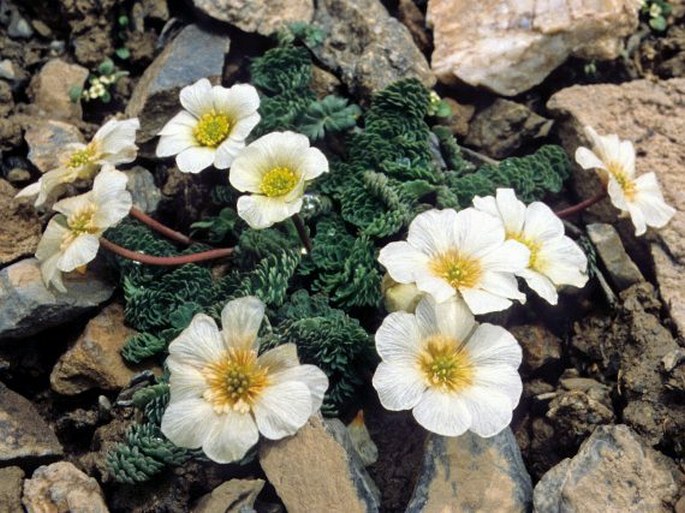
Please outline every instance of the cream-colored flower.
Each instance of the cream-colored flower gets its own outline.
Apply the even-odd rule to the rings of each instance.
[[[136,132],[140,126],[138,118],[133,118],[121,121],[113,119],[105,123],[95,134],[89,144],[75,143],[67,144],[61,154],[59,159],[60,163],[58,167],[47,172],[35,183],[28,186],[17,194],[16,198],[37,196],[35,203],[37,207],[54,198],[62,192],[65,185],[78,181],[90,181],[104,164],[116,165],[129,163],[135,160],[138,148],[135,144]]]
[[[126,189],[127,176],[108,164],[104,164],[101,172],[95,178],[92,190],[83,194],[58,201],[53,207],[59,214],[50,220],[36,250],[36,257],[41,263],[41,272],[46,285],[52,285],[61,292],[66,292],[62,279],[62,272],[70,272],[83,267],[95,258],[99,247],[99,238],[105,230],[119,223],[129,212],[132,205],[132,196]]]
[[[286,219],[299,212],[302,207],[304,190],[307,183],[329,170],[328,160],[318,148],[310,147],[307,136],[287,131],[268,133],[246,147],[232,165],[229,174],[229,180],[232,186],[242,192],[248,192],[253,194],[241,196],[237,203],[237,212],[252,228],[259,229],[266,228]]]
[[[170,373],[170,401],[161,421],[161,430],[173,443],[181,447],[202,449],[209,458],[221,464],[241,459],[258,440],[260,433],[269,439],[279,439],[294,434],[321,406],[328,381],[324,373],[314,365],[300,365],[294,344],[283,344],[258,356],[259,343],[257,335],[264,316],[265,305],[255,296],[232,300],[223,308],[221,321],[224,330],[220,332],[213,319],[203,314],[197,314],[186,329],[170,344],[167,362]]]
[[[621,139],[616,135],[601,136],[590,127],[585,127],[585,131],[592,143],[593,150],[583,147],[577,148],[575,156],[576,162],[585,169],[595,168],[601,171],[603,180],[608,181],[607,188],[612,204],[621,211],[628,213],[635,227],[635,236],[643,235],[646,231],[647,226],[658,228],[665,226],[675,214],[675,209],[665,203],[661,190],[657,181],[655,173],[651,172],[636,177],[635,150],[631,141]]]
[[[260,116],[257,111],[260,103],[258,94],[255,88],[248,84],[238,84],[228,88],[220,86],[212,86],[209,80],[203,78],[181,90],[180,101],[184,109],[168,122],[159,133],[160,137],[156,152],[157,157],[166,157],[176,155],[176,162],[180,171],[188,173],[197,173],[212,165],[218,169],[227,169],[241,150],[245,147],[245,141],[249,134],[260,121]]]
[[[497,218],[470,207],[458,212],[451,209],[441,210],[431,210],[418,215],[410,224],[406,241],[393,242],[381,249],[378,260],[385,267],[392,278],[399,283],[415,283],[419,290],[428,293],[439,303],[460,294],[475,315],[503,310],[509,307],[514,299],[525,302],[525,295],[519,291],[515,275],[526,267],[531,254],[526,246],[514,240],[505,240],[505,232],[501,222]]]
[[[387,409],[395,411],[412,409],[417,422],[428,430],[444,436],[458,436],[469,430],[483,437],[495,436],[510,423],[513,410],[518,403],[522,389],[522,383],[517,371],[522,359],[522,351],[513,336],[502,327],[476,323],[468,307],[456,297],[440,304],[427,296],[418,304],[415,315],[404,312],[396,312],[387,316],[375,335],[376,349],[382,359],[373,378],[373,385],[377,391],[382,405]]]
[[[476,196],[473,201],[474,207],[500,219],[504,226],[507,239],[515,240],[527,246],[530,251],[528,266],[516,274],[525,279],[530,288],[551,304],[556,305],[558,301],[557,285],[571,285],[582,288],[588,280],[587,271],[587,258],[579,246],[565,234],[563,223],[545,203],[534,202],[527,206],[515,197],[514,189],[497,189],[496,196],[481,197]]]

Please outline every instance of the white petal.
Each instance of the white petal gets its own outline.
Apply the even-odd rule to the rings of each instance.
[[[536,270],[546,276],[556,285],[572,285],[578,287],[583,287],[588,279],[587,272],[587,257],[581,248],[572,240],[568,237],[565,236],[549,241],[540,249],[537,258]]]
[[[523,244],[514,240],[506,240],[505,242],[492,248],[489,252],[481,254],[480,261],[481,268],[484,272],[488,271],[508,273],[515,273],[527,267],[530,259],[530,250]]]
[[[225,88],[221,86],[214,86],[211,91],[212,98],[214,109],[219,112],[228,114],[233,120],[239,120],[254,115],[258,110],[260,103],[258,92],[252,85],[246,84],[236,84],[229,88]]]
[[[137,146],[132,147],[124,148],[119,151],[115,153],[104,155],[99,159],[98,158],[97,163],[104,164],[109,164],[114,165],[125,164],[133,162],[137,157]]]
[[[237,202],[237,211],[239,216],[248,223],[249,226],[254,229],[260,229],[267,228],[278,222],[284,221],[300,211],[302,207],[302,197],[293,202],[285,202],[278,198],[271,198],[264,196],[255,194],[241,196]]]
[[[253,410],[258,429],[265,437],[274,440],[279,439],[293,434],[304,425],[312,413],[313,399],[308,387],[305,383],[294,381],[288,381],[271,385],[264,389],[253,406]]]
[[[216,151],[215,149],[207,147],[201,147],[190,147],[180,152],[176,157],[176,163],[180,171],[186,173],[191,173],[195,174],[200,172],[213,164]]]
[[[457,295],[457,290],[452,287],[446,280],[435,276],[429,271],[423,271],[419,268],[415,277],[416,285],[419,290],[428,294],[438,303],[444,302]]]
[[[627,209],[629,213],[632,222],[635,227],[635,236],[641,236],[646,233],[647,225],[645,218],[644,212],[637,206],[633,204],[628,204]]]
[[[251,132],[257,126],[261,119],[260,115],[256,112],[255,112],[248,116],[238,120],[231,130],[229,138],[236,141],[244,142]]]
[[[241,414],[233,411],[229,411],[219,416],[218,421],[211,424],[212,429],[202,444],[202,448],[208,458],[218,463],[229,463],[242,459],[250,448],[254,446],[259,440],[259,434],[254,421],[250,414]]]
[[[641,209],[644,214],[646,224],[652,227],[661,228],[667,224],[675,214],[676,210],[665,203],[662,193],[654,173],[650,172],[639,177],[635,180],[636,194],[635,204]]]
[[[619,164],[623,172],[627,177],[632,179],[635,175],[636,166],[635,165],[636,156],[634,147],[632,142],[628,140],[620,141],[619,156]]]
[[[274,374],[270,374],[270,378],[277,383],[291,381],[302,382],[307,386],[311,395],[312,405],[311,409],[313,414],[319,410],[323,402],[324,396],[329,384],[328,378],[324,372],[316,366],[307,364],[302,365],[297,365],[281,370]],[[261,363],[263,355],[259,357]],[[295,345],[293,344],[283,344],[286,345]]]
[[[316,178],[322,174],[329,172],[329,166],[328,161],[324,154],[319,149],[311,147],[307,149],[300,164],[300,169],[302,173],[304,180],[308,181]]]
[[[375,335],[376,350],[383,360],[390,362],[404,362],[408,364],[416,362],[420,349],[421,336],[417,322],[417,318],[413,315],[405,312],[395,312],[386,316]]]
[[[92,197],[98,208],[94,218],[95,224],[103,230],[113,226],[129,214],[132,204],[132,197],[130,192],[126,190],[126,185],[128,180],[127,176],[110,165],[105,165],[95,179],[93,184],[92,193]]]
[[[214,158],[214,166],[218,169],[225,169],[229,168],[236,158],[242,152],[245,147],[244,141],[238,141],[229,136],[217,149]]]
[[[40,268],[42,277],[46,287],[53,286],[59,291],[63,293],[67,292],[62,279],[62,272],[57,267],[57,263],[60,258],[61,254],[55,254],[41,262]]]
[[[496,192],[496,199],[498,210],[506,232],[512,234],[519,234],[523,228],[526,217],[526,207],[524,203],[517,199],[513,189],[499,188]]]
[[[547,205],[541,202],[533,202],[527,208],[525,212],[525,224],[523,232],[526,238],[530,239],[537,243],[542,243],[550,239],[561,237],[565,234],[563,223]]]
[[[606,169],[605,163],[593,152],[589,149],[584,147],[578,147],[575,153],[575,161],[584,169]]]
[[[113,119],[109,121],[98,130],[93,138],[93,140],[98,142],[98,147],[101,153],[106,154],[117,154],[127,148],[137,150],[135,143],[136,137],[136,131],[141,127],[138,118],[133,118],[121,121]]]
[[[471,361],[478,367],[482,367],[490,365],[496,365],[498,366],[507,365],[516,370],[522,361],[522,352],[520,347],[513,335],[503,328],[489,323],[479,325],[467,342],[465,347]]]
[[[219,419],[209,403],[201,399],[188,399],[176,402],[170,402],[161,420],[161,431],[171,442],[180,447],[195,449],[200,448]]]
[[[392,279],[399,283],[413,283],[418,270],[427,271],[429,257],[405,241],[398,241],[390,243],[380,250],[378,261],[386,268]]]
[[[158,133],[158,135],[173,135],[180,132],[193,134],[192,132],[198,122],[198,118],[186,111],[182,110],[176,114],[173,118],[170,119]]]
[[[391,363],[381,362],[377,367],[372,382],[375,389],[377,390],[380,401],[384,408],[393,411],[398,411],[410,409],[416,406],[421,398],[426,387],[426,385],[416,366],[400,363]]]
[[[205,378],[198,368],[188,365],[177,359],[173,358],[168,358],[167,363],[170,373],[170,380],[169,378],[171,402],[180,401],[187,399],[202,399],[203,394],[207,388],[207,382]]]
[[[616,179],[612,175],[609,178],[607,189],[610,199],[613,205],[620,210],[627,211],[629,202],[624,193],[623,189]]]
[[[169,345],[169,358],[184,364],[190,365],[198,369],[202,369],[208,364],[219,360],[224,356],[225,348],[219,329],[212,318],[204,314],[195,314],[188,327],[175,339]]]
[[[71,197],[67,197],[55,203],[52,208],[57,212],[61,213],[68,217],[72,214],[90,206],[92,203],[93,198],[92,191],[85,192],[86,193]]]
[[[261,300],[253,296],[249,296],[229,301],[224,307],[221,314],[222,328],[223,337],[227,348],[258,349],[257,336],[258,332],[264,318],[265,306]]]
[[[44,261],[52,257],[61,253],[61,245],[68,232],[67,228],[58,222],[57,218],[53,217],[49,222],[37,246],[35,254],[36,258],[40,261]]]
[[[475,196],[473,199],[473,205],[476,209],[486,213],[495,217],[501,217],[500,214],[495,197],[493,196],[489,196],[485,197]]]
[[[456,395],[443,393],[432,389],[427,389],[424,393],[418,404],[413,410],[413,414],[418,423],[426,429],[443,436],[459,436],[469,429],[472,421],[470,412],[464,400]]]
[[[260,367],[266,369],[270,375],[274,374],[278,374],[289,369],[300,367],[296,344],[290,343],[286,343],[278,346],[265,352],[258,357],[258,363]],[[271,377],[277,380],[280,379]],[[283,381],[288,379],[281,379]]]
[[[22,189],[14,196],[16,199],[25,198],[30,198],[35,196],[39,194],[41,186],[40,178],[38,181],[27,186]]]
[[[504,226],[501,219],[472,208],[467,208],[458,212],[456,222],[453,226],[453,246],[465,255],[480,259],[484,255],[492,253],[494,249],[500,248],[502,243],[505,239],[505,233]]]
[[[475,289],[461,289],[460,292],[470,310],[476,315],[505,310],[511,306],[512,301],[510,300],[483,290]]]
[[[518,287],[518,283],[514,275],[509,273],[491,272],[484,272],[478,287],[492,294],[509,299],[514,299],[524,303],[526,302],[525,294],[519,291]]]
[[[558,294],[554,283],[544,275],[531,269],[526,269],[519,274],[526,282],[528,286],[542,298],[552,305],[556,305],[558,302]]]
[[[71,182],[74,180],[72,172],[68,169],[64,168],[56,168],[56,169],[49,171],[40,177],[39,181],[40,187],[38,195],[35,202],[35,206],[41,206],[48,201],[60,196],[64,189],[64,184]]]
[[[98,236],[89,234],[83,234],[78,236],[64,249],[60,258],[57,263],[57,268],[64,272],[70,272],[90,262],[96,257],[99,247],[99,240]]]
[[[476,367],[474,377],[474,386],[504,395],[509,401],[509,408],[512,409],[517,406],[521,396],[522,388],[522,382],[520,376],[515,368],[509,365],[494,365],[481,365]]]
[[[485,438],[494,436],[503,430],[510,424],[512,417],[512,408],[508,398],[495,390],[478,387],[473,387],[463,392],[463,398],[471,415],[471,425],[469,430],[480,436]]]
[[[416,311],[416,319],[418,323],[421,338],[425,339],[433,335],[438,334],[446,335],[459,341],[465,341],[475,326],[475,321],[473,315],[466,304],[460,296],[454,296],[448,300],[437,304],[432,298],[427,297],[421,300],[417,306]]]
[[[183,123],[175,123],[173,118],[164,128],[159,140],[156,150],[156,157],[166,157],[176,155],[187,149],[198,145],[193,133],[193,127]],[[197,121],[189,114],[183,111],[175,117],[183,115],[191,118],[195,122]]]
[[[448,251],[454,247],[454,241],[452,237],[453,228],[457,222],[457,214],[453,209],[437,210],[434,209],[417,215],[411,223],[408,230],[407,243],[416,250],[426,255],[431,256],[444,253]]]
[[[183,88],[180,93],[180,101],[184,109],[199,118],[204,114],[212,110],[213,106],[212,87],[208,79],[202,78],[193,84]]]

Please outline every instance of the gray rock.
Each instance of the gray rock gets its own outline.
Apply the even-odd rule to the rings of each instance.
[[[470,121],[468,134],[465,141],[467,145],[476,147],[493,158],[501,159],[509,156],[525,142],[548,135],[553,122],[537,114],[524,105],[506,99],[497,99],[489,106],[476,114],[474,118]]]
[[[38,262],[34,257],[14,263],[0,271],[0,340],[27,337],[46,329],[66,322],[79,316],[105,302],[112,296],[115,287],[98,275],[97,270],[90,265],[85,275],[70,275],[64,279],[67,293],[61,293],[52,289],[47,289],[42,279]]]
[[[615,228],[609,224],[599,223],[594,223],[587,225],[588,236],[597,249],[597,252],[615,287],[620,291],[624,290],[633,285],[644,281],[644,277],[637,266],[627,253],[621,241],[619,234]]]
[[[211,492],[202,497],[191,511],[194,513],[252,513],[255,500],[265,484],[264,480],[260,479],[232,479],[217,487]]]
[[[2,78],[11,81],[15,80],[16,74],[12,61],[8,59],[3,59],[5,60],[0,61],[0,78]]]
[[[416,77],[429,88],[435,84],[435,79],[424,56],[415,45],[407,28],[389,14],[379,0],[320,0],[317,5],[313,23],[326,33],[326,38],[322,45],[310,48],[316,57],[343,80],[352,93],[366,97],[401,78]]]
[[[520,451],[511,429],[507,428],[496,436],[486,439],[469,432],[459,437],[445,437],[429,434],[425,453],[417,484],[407,509],[406,513],[443,513],[447,504],[451,511],[459,512],[482,511],[504,513],[529,511],[532,498],[532,482],[523,462]]]
[[[364,468],[350,440],[344,425],[337,418],[324,421],[318,413],[309,419],[308,423],[293,436],[277,441],[264,441],[260,448],[260,463],[269,481],[274,487],[289,513],[304,513],[324,511],[332,511],[333,504],[346,513],[367,513],[379,511],[380,499],[379,491]]]
[[[154,177],[150,171],[140,166],[136,166],[125,172],[128,178],[127,187],[132,196],[134,206],[147,213],[152,213],[156,210],[161,199],[161,191],[155,184]]]
[[[588,512],[659,513],[671,512],[678,497],[678,492],[684,477],[672,460],[645,445],[641,438],[625,425],[599,426],[583,444],[575,457],[565,460],[543,476],[534,491],[535,513],[584,513]]]
[[[27,39],[31,37],[33,33],[33,31],[29,23],[21,14],[16,6],[9,0],[0,0],[0,23],[7,26],[7,35],[12,38],[21,39]]]
[[[183,87],[193,83],[202,78],[207,78],[214,83],[220,81],[222,75],[225,57],[230,47],[230,40],[227,36],[208,32],[195,25],[189,25],[183,29],[146,70],[134,89],[126,111],[127,117],[139,117],[142,129],[138,132],[138,142],[146,142],[154,138],[163,125],[181,109],[178,94]]]
[[[37,459],[53,458],[62,454],[62,447],[53,431],[42,418],[31,402],[0,383],[0,466],[9,465],[25,461],[29,459],[33,461]]]
[[[23,513],[24,511],[21,502],[22,486],[24,475],[23,469],[15,466],[0,469],[0,513]]]
[[[246,32],[255,32],[268,36],[291,23],[299,21],[310,23],[314,12],[313,0],[192,0],[195,7],[212,18],[232,24]]]
[[[29,147],[28,158],[40,171],[44,173],[61,165],[59,160],[62,149],[68,144],[77,143],[84,143],[83,137],[78,128],[71,124],[59,121],[41,119],[37,119],[35,123],[31,123],[28,127],[25,133],[25,139]]]

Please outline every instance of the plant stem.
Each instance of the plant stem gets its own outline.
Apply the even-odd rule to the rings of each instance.
[[[297,230],[299,236],[307,252],[307,253],[311,254],[312,250],[312,243],[307,231],[306,227],[301,217],[296,213],[291,218]]]
[[[192,254],[168,257],[161,257],[132,251],[116,244],[101,236],[100,244],[106,249],[122,257],[145,264],[160,266],[174,266],[183,265],[189,263],[194,263],[221,258],[231,255],[235,249],[229,248],[216,249]]]
[[[568,217],[580,212],[595,204],[604,199],[607,195],[607,191],[604,190],[592,197],[582,201],[577,204],[555,212],[558,218],[563,218]]]
[[[130,211],[130,215],[148,226],[154,230],[164,235],[168,238],[185,245],[190,245],[194,241],[187,236],[170,228],[151,217],[142,211],[135,207],[131,207]]]

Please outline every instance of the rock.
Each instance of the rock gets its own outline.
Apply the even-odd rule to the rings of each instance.
[[[192,510],[192,513],[249,513],[255,509],[252,509],[257,496],[261,491],[265,483],[262,479],[231,479],[216,488],[210,493],[200,498],[198,502]]]
[[[160,189],[156,186],[154,177],[150,171],[140,166],[136,166],[126,172],[128,179],[127,188],[131,193],[134,206],[147,213],[151,213],[155,211],[162,197]]]
[[[42,418],[31,402],[8,388],[0,382],[0,465],[5,466],[29,460],[33,462],[42,459],[50,459],[62,455],[62,447],[53,431]]]
[[[114,292],[114,286],[99,276],[95,267],[90,265],[85,275],[69,275],[64,281],[68,293],[61,293],[52,289],[47,289],[42,279],[38,262],[34,257],[20,261],[0,270],[0,340],[7,338],[23,338],[76,318],[108,300]]]
[[[625,425],[599,426],[581,446],[577,456],[564,461],[544,475],[534,490],[535,513],[584,513],[588,512],[663,513],[673,511],[673,506],[678,498],[678,491],[683,482],[683,475],[669,458],[646,446],[640,438]]]
[[[222,75],[225,56],[230,46],[230,39],[226,36],[208,32],[195,25],[186,26],[144,72],[134,90],[126,110],[127,117],[139,117],[142,126],[137,136],[139,142],[146,142],[152,139],[168,120],[181,109],[178,96],[181,88],[205,77],[217,84]]]
[[[661,362],[668,377],[666,384],[666,387],[673,391],[684,392],[685,390],[685,349],[679,347],[668,353],[662,358]]]
[[[61,461],[47,466],[42,466],[35,470],[31,478],[25,481],[22,500],[25,507],[31,512],[70,513],[105,513],[109,512],[99,485],[95,479],[88,476],[79,470],[72,464],[65,461]]]
[[[3,228],[0,232],[0,264],[6,264],[24,256],[34,253],[42,233],[42,225],[39,217],[33,208],[22,204],[13,198],[18,191],[7,181],[0,179],[0,224]],[[3,331],[0,323],[0,333]],[[0,311],[4,308],[0,305]]]
[[[12,81],[16,79],[16,73],[12,61],[8,59],[3,59],[5,60],[0,61],[0,77],[7,80]]]
[[[511,430],[507,428],[496,436],[489,438],[482,438],[470,432],[458,437],[444,437],[430,433],[428,438],[423,462],[415,490],[407,508],[406,513],[444,513],[448,504],[450,511],[458,512],[477,511],[496,511],[500,513],[519,512],[523,513],[529,511],[532,498],[532,484],[523,462],[517,443]]]
[[[616,229],[611,225],[603,223],[595,223],[587,225],[588,236],[597,249],[597,253],[607,271],[610,278],[615,286],[619,291],[624,290],[632,285],[644,281],[644,277],[637,266],[626,252],[619,235]]]
[[[260,463],[268,479],[285,505],[288,513],[305,513],[319,511],[354,513],[375,512],[379,510],[380,499],[378,491],[362,464],[352,445],[344,425],[337,419],[323,420],[319,414],[309,419],[308,423],[293,436],[277,441],[264,441],[259,452]]]
[[[217,20],[227,22],[246,32],[256,32],[262,35],[269,36],[293,22],[311,22],[314,12],[313,0],[193,0],[194,6],[205,14]]]
[[[121,356],[120,352],[127,340],[137,332],[124,325],[124,309],[119,303],[113,303],[88,322],[84,331],[74,344],[59,359],[55,365],[50,376],[51,388],[58,393],[66,395],[75,395],[94,388],[106,390],[117,390],[125,387],[136,373],[126,366]]]
[[[522,371],[525,373],[535,373],[543,368],[554,371],[560,365],[562,354],[562,344],[560,339],[546,328],[544,325],[539,324],[537,325],[527,325],[513,326],[510,330],[521,346],[523,350],[523,358]]]
[[[24,513],[21,502],[22,486],[24,475],[23,469],[13,466],[12,467],[0,468],[0,513]]]
[[[311,88],[319,99],[322,99],[327,96],[333,94],[340,94],[341,90],[342,82],[333,74],[313,64],[312,69],[312,79],[310,85]]]
[[[61,150],[68,144],[77,143],[85,143],[84,139],[78,128],[68,123],[51,120],[38,120],[28,126],[25,135],[25,139],[29,147],[28,158],[40,171],[44,173],[57,167],[60,163],[59,159]]]
[[[359,456],[362,463],[365,467],[371,466],[377,462],[379,454],[378,449],[369,432],[365,422],[363,410],[359,410],[356,416],[347,426],[347,432],[354,448]]]
[[[443,99],[449,106],[453,114],[446,120],[446,124],[450,129],[455,137],[461,140],[466,137],[469,131],[469,124],[475,112],[475,105],[463,104],[453,99],[454,98],[445,97]]]
[[[548,135],[553,122],[540,116],[524,105],[504,99],[496,99],[491,105],[476,114],[470,123],[468,134],[465,141],[467,145],[474,146],[493,158],[502,159],[509,156],[523,144],[533,139],[544,137]]]
[[[67,63],[59,59],[52,59],[46,63],[32,80],[29,89],[29,95],[33,101],[33,107],[38,115],[42,115],[49,119],[54,119],[68,121],[77,121],[81,119],[82,113],[80,102],[72,102],[69,95],[70,89],[75,86],[82,87],[89,74],[88,70],[81,66]]]
[[[685,137],[685,78],[657,82],[638,80],[618,85],[608,84],[570,87],[554,94],[547,104],[548,109],[560,119],[560,136],[566,149],[572,154],[579,144],[588,145],[581,128],[585,125],[593,126],[600,134],[617,133],[621,138],[632,140],[636,148],[638,173],[655,172],[661,185],[666,201],[678,211],[667,226],[657,232],[650,247],[660,294],[670,309],[670,313],[679,331],[685,334],[685,193],[685,175],[680,171],[685,160],[685,145],[681,144]],[[599,186],[594,172],[586,172],[577,169],[573,184],[581,197],[595,195]],[[615,222],[616,214],[605,199],[594,212],[602,222]]]
[[[425,16],[413,0],[399,0],[397,17],[409,30],[415,43],[422,53],[427,53],[432,45],[431,35],[426,26]]]
[[[475,86],[483,86],[501,95],[514,96],[540,83],[571,55],[588,59],[610,60],[619,56],[622,46],[622,39],[637,29],[639,4],[633,0],[616,0],[601,2],[594,0],[563,0],[556,2],[541,0],[522,2],[518,0],[486,0],[479,2],[467,0],[428,0],[427,21],[433,28],[435,50],[432,55],[432,68],[440,82],[451,83],[457,80]]]
[[[7,26],[7,34],[10,38],[21,39],[27,39],[31,37],[33,32],[29,23],[21,14],[18,8],[9,0],[2,0],[0,3],[0,23]]]
[[[11,89],[11,86],[6,82],[0,80],[0,115],[7,116],[11,113],[15,106]]]
[[[169,19],[169,11],[168,7],[167,0],[142,0],[142,4],[145,17],[151,19],[160,21],[165,22]]]
[[[313,24],[325,32],[326,38],[323,44],[309,48],[321,62],[342,79],[352,93],[367,98],[373,93],[402,78],[415,77],[430,88],[435,84],[435,80],[423,55],[414,44],[408,29],[397,20],[390,16],[379,0],[322,0],[317,3]]]

